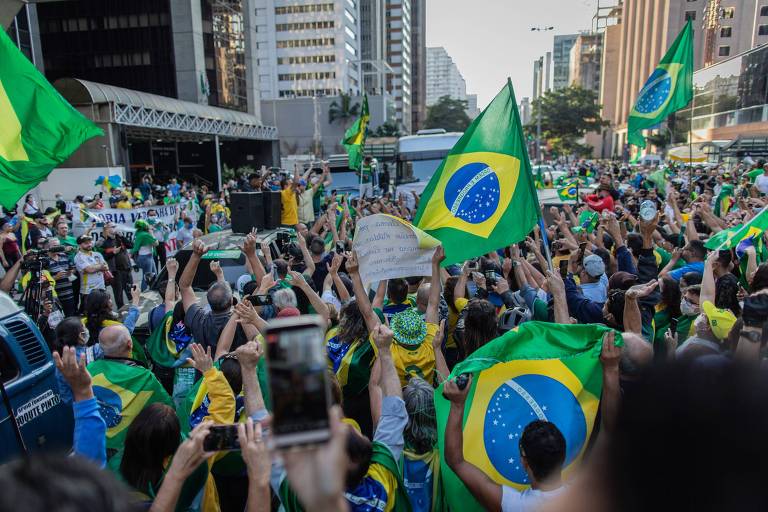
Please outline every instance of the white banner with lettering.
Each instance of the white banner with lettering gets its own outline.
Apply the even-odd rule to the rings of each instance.
[[[117,230],[128,239],[132,240],[135,232],[134,223],[140,219],[147,220],[147,213],[151,210],[157,212],[159,223],[151,226],[153,235],[159,240],[164,241],[167,256],[172,256],[177,251],[176,236],[176,223],[181,207],[179,204],[145,207],[129,209],[114,209],[108,208],[97,210],[84,210],[85,220],[80,220],[76,214],[73,223],[73,236],[77,237],[86,232],[95,221],[96,225],[90,232],[96,244],[103,236],[103,225],[113,221],[117,226]]]
[[[360,276],[363,283],[370,283],[389,279],[414,276],[431,276],[431,260],[439,241],[404,220],[385,214],[375,214],[358,220],[353,242],[353,248],[356,252],[360,268]]]

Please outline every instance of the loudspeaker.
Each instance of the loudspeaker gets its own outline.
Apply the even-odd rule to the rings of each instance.
[[[263,193],[263,200],[264,208],[263,212],[265,229],[275,229],[281,225],[281,193],[278,191],[268,191]]]
[[[233,233],[249,233],[254,227],[261,231],[265,226],[264,217],[264,207],[263,194],[260,192],[233,192],[230,196],[230,201],[232,228]]]

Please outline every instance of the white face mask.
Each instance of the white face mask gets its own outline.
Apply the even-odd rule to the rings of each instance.
[[[690,316],[698,314],[700,310],[698,305],[695,305],[686,299],[682,298],[680,309],[682,314],[686,316]]]
[[[90,334],[88,329],[84,329],[81,334],[82,345],[87,345],[90,337]]]

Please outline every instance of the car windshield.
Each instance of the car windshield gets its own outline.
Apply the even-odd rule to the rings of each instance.
[[[247,272],[245,264],[245,256],[236,249],[235,250],[211,251],[200,263],[192,284],[193,289],[200,291],[206,291],[210,285],[216,280],[215,274],[210,269],[210,265],[211,261],[218,261],[224,273],[225,280],[234,287],[239,277]],[[177,281],[181,277],[183,270],[188,262],[191,255],[191,250],[180,250],[174,256],[179,263],[179,269],[177,275]],[[152,288],[160,293],[164,293],[163,283],[167,280],[167,272],[164,266],[157,278],[154,282]]]

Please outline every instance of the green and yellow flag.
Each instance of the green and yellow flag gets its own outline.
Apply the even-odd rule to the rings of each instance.
[[[567,186],[561,188],[557,188],[559,198],[563,201],[573,201],[578,199],[577,187],[576,182],[565,185]]]
[[[360,170],[362,165],[366,132],[370,117],[368,105],[367,94],[364,97],[360,116],[352,126],[346,130],[342,144],[348,153],[349,163],[349,168],[355,170]]]
[[[694,63],[692,22],[689,20],[640,91],[636,102],[629,116],[628,123],[628,142],[644,149],[646,144],[642,131],[658,124],[671,114],[685,107],[693,97],[693,77]]]
[[[597,324],[571,325],[530,321],[483,346],[454,368],[450,378],[469,372],[473,377],[464,411],[463,424],[463,452],[465,460],[477,467],[498,484],[524,490],[531,485],[524,468],[519,448],[520,439],[526,426],[536,420],[552,422],[558,427],[566,440],[566,455],[563,467],[566,479],[577,468],[593,429],[602,389],[602,367],[599,358],[602,347],[602,336],[611,329]],[[441,457],[441,473],[447,504],[450,509],[465,511],[483,510]],[[445,429],[451,404],[442,396],[442,384],[434,393],[438,429],[438,445],[440,453],[444,453]],[[617,346],[623,342],[617,332]]]
[[[432,177],[421,198],[414,225],[441,241],[446,253],[445,265],[466,260],[495,250],[524,239],[538,221],[539,209],[535,186],[511,81],[509,81],[484,111],[470,125]]]
[[[54,168],[63,162],[85,141],[103,133],[97,126],[78,112],[67,102],[60,95],[26,57],[14,45],[4,30],[0,30],[0,108],[0,204],[11,209],[22,196],[46,178]]]

